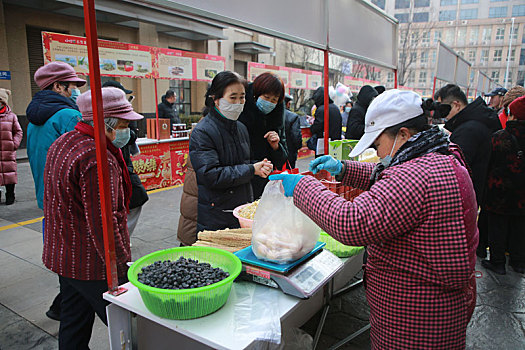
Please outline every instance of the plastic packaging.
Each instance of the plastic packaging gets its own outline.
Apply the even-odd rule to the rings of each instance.
[[[257,209],[254,220],[252,239],[252,249],[256,257],[260,259],[280,264],[286,264],[301,258],[313,249],[319,237],[320,229],[313,221],[304,214],[294,205],[292,197],[284,197],[281,181],[270,181],[266,186]]]

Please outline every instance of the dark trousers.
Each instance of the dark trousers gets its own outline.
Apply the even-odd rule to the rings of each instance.
[[[525,265],[525,216],[520,216],[502,215],[488,212],[488,236],[490,251],[490,261],[494,264],[505,264],[506,260],[505,253],[507,246],[510,256],[510,264],[514,266],[521,266]]]
[[[89,281],[78,280],[59,276],[60,288],[60,293],[62,297],[59,334],[59,349],[89,349],[89,343],[94,322],[95,314],[107,325],[106,311],[106,307],[109,303],[103,299],[102,294],[108,290],[107,280]]]
[[[6,186],[5,184],[6,192],[6,197],[13,196],[14,194],[15,184],[7,184]]]

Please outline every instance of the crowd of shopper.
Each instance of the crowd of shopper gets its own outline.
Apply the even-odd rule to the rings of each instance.
[[[477,300],[474,273],[476,254],[483,259],[482,266],[498,274],[506,274],[507,257],[514,272],[525,273],[525,110],[525,89],[519,86],[491,91],[489,105],[480,97],[469,103],[460,87],[449,83],[434,95],[435,102],[425,104],[417,93],[363,85],[354,104],[349,100],[338,106],[329,98],[326,106],[323,86],[313,92],[314,110],[309,147],[318,151],[324,137],[337,140],[343,137],[360,140],[349,156],[356,156],[372,146],[380,158],[379,164],[341,161],[320,154],[310,165],[311,171],[327,170],[343,183],[366,191],[351,203],[333,193],[312,177],[288,174],[270,175],[274,170],[294,169],[303,140],[300,127],[306,127],[300,116],[292,111],[293,97],[285,93],[285,83],[274,73],[262,73],[249,84],[235,72],[218,72],[207,89],[202,117],[190,134],[186,176],[180,208],[181,214],[177,234],[182,246],[195,243],[198,231],[240,227],[231,210],[260,197],[269,178],[282,181],[285,195],[293,197],[294,204],[337,240],[350,245],[367,246],[369,255],[365,267],[366,292],[371,311],[371,340],[376,348],[464,348],[466,328]],[[106,323],[106,303],[101,297],[107,286],[97,170],[91,90],[79,93],[86,81],[78,77],[71,65],[54,61],[38,69],[33,77],[40,89],[27,107],[27,150],[39,208],[43,209],[43,264],[59,276],[60,291],[46,315],[60,321],[59,344],[61,349],[87,348],[96,314]],[[102,91],[113,230],[119,283],[126,282],[127,262],[131,261],[130,238],[149,196],[132,166],[131,157],[138,154],[136,121],[144,118],[132,109],[130,91],[116,81],[105,82]],[[0,89],[0,186],[6,187],[6,205],[15,203],[14,187],[17,182],[16,151],[22,141],[22,129],[9,105],[10,90]],[[158,106],[159,114],[179,124],[175,92],[168,90]],[[437,103],[445,119],[444,130],[427,122]],[[329,135],[324,135],[324,109],[328,107]]]

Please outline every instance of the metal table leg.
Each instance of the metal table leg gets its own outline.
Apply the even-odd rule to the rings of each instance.
[[[349,342],[358,336],[370,329],[371,325],[369,324],[364,327],[360,329],[354,333],[340,341],[331,347],[330,346],[329,350],[333,350],[337,349],[345,344]]]

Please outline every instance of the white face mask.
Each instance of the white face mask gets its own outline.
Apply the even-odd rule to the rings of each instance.
[[[233,120],[237,120],[242,112],[245,105],[241,103],[237,104],[233,104],[229,102],[225,99],[224,98],[220,98],[219,100],[219,104],[218,108],[222,115],[228,119]]]

